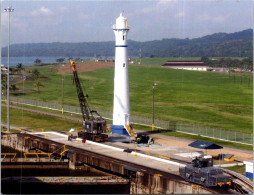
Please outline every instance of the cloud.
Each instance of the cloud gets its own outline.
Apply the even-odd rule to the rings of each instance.
[[[53,15],[53,12],[48,8],[43,6],[43,7],[40,8],[31,12],[31,16],[38,17],[49,17]]]
[[[175,14],[175,17],[178,18],[183,18],[185,16],[184,12],[179,12]]]
[[[172,10],[172,9],[177,2],[178,4],[178,0],[160,0],[156,2],[154,1],[151,2],[153,3],[151,6],[150,2],[148,5],[150,6],[145,6],[141,9],[136,10],[132,13],[129,13],[128,16],[130,17],[138,15],[147,15],[152,16],[157,14],[161,15],[164,12],[171,13],[172,11],[175,12],[175,10]],[[145,3],[144,5],[146,5]]]
[[[173,2],[177,2],[179,0],[159,0],[157,4],[158,5],[168,5]]]
[[[59,10],[60,13],[67,13],[71,11],[66,7],[60,7]]]
[[[219,16],[215,17],[213,19],[214,22],[218,22],[221,23],[225,21],[225,17]]]
[[[206,14],[202,14],[198,16],[198,18],[200,21],[204,21],[211,22],[220,23],[225,22],[225,15],[224,17],[222,16],[216,16],[214,17],[210,15]]]
[[[85,12],[79,12],[77,15],[77,17],[81,20],[82,20],[90,18],[90,15],[88,14],[83,13]]]
[[[156,9],[159,11],[163,12],[167,10],[173,6],[177,3],[178,3],[178,0],[159,0],[157,4],[156,5]]]
[[[1,12],[1,25],[4,26],[8,26],[8,13],[6,12]]]

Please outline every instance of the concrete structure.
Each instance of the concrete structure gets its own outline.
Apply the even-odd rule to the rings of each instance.
[[[116,20],[116,24],[112,26],[115,36],[115,63],[114,86],[114,94],[113,117],[113,124],[111,127],[111,132],[114,133],[131,136],[129,131],[128,131],[130,123],[130,113],[129,92],[128,69],[127,40],[127,35],[129,28],[126,17],[123,17],[122,12]]]
[[[208,67],[209,68],[204,62],[200,61],[169,61],[162,65],[162,66],[175,69],[194,70],[197,71],[207,71]]]
[[[245,165],[245,176],[249,178],[253,179],[253,163],[254,161],[252,160],[250,161],[243,161],[243,162]]]
[[[138,152],[129,153],[120,148],[113,147],[99,143],[91,142],[82,143],[79,139],[73,142],[67,141],[67,135],[54,132],[28,133],[13,134],[13,135],[2,133],[1,138],[3,145],[8,147],[10,146],[17,150],[28,152],[30,148],[37,148],[44,151],[52,152],[54,151],[58,154],[60,154],[66,144],[68,151],[65,155],[69,158],[69,168],[75,169],[75,165],[81,162],[89,166],[115,174],[129,178],[130,182],[130,194],[190,194],[188,193],[197,194],[218,193],[225,194],[226,190],[209,188],[192,184],[183,180],[177,173],[181,165],[179,163],[165,159],[142,154]]]

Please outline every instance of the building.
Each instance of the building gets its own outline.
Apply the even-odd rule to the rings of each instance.
[[[169,61],[164,64],[161,66],[175,69],[178,69],[191,70],[198,71],[207,71],[208,67],[209,68],[204,62],[200,61]]]
[[[2,74],[5,73],[7,73],[8,69],[2,64],[1,63],[1,68]]]

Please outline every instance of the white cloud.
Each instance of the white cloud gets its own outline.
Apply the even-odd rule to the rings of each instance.
[[[158,5],[166,6],[165,5],[167,6],[174,2],[177,2],[179,0],[159,0],[157,4]]]
[[[132,13],[129,13],[128,16],[130,17],[138,15],[142,15],[144,14],[151,15],[159,14],[160,16],[163,12],[167,12],[169,13],[177,11],[171,9],[175,7],[173,6],[179,1],[177,0],[160,0],[155,3],[157,4],[147,6],[146,8],[145,6],[141,9],[136,10]]]
[[[213,19],[214,22],[219,22],[220,23],[225,21],[225,17],[219,16],[215,17]]]
[[[83,12],[79,12],[77,15],[78,18],[82,20],[83,19],[87,19],[91,16],[87,14],[86,14]]]
[[[175,14],[175,17],[178,18],[183,18],[185,16],[184,12],[179,12]]]
[[[217,23],[221,23],[225,21],[225,15],[224,17],[222,16],[218,16],[214,17],[210,15],[206,14],[202,14],[198,16],[198,19],[201,21],[213,22]]]
[[[163,12],[167,10],[173,6],[177,3],[178,3],[178,0],[159,0],[156,6],[156,9],[159,11]]]
[[[48,8],[43,6],[43,7],[40,8],[40,9],[32,11],[31,14],[31,16],[38,17],[49,17],[53,15],[53,12]]]
[[[66,7],[60,7],[59,10],[60,13],[66,13],[70,12],[68,8]]]
[[[8,13],[6,12],[1,12],[1,25],[3,26],[7,26],[8,24]]]

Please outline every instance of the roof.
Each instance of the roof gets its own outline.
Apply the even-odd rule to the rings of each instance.
[[[205,149],[220,149],[224,147],[221,146],[213,143],[197,140],[193,142],[188,145],[189,146],[196,148]]]
[[[204,62],[200,61],[169,61],[162,65],[163,66],[200,66],[198,67],[203,66],[207,66]]]

